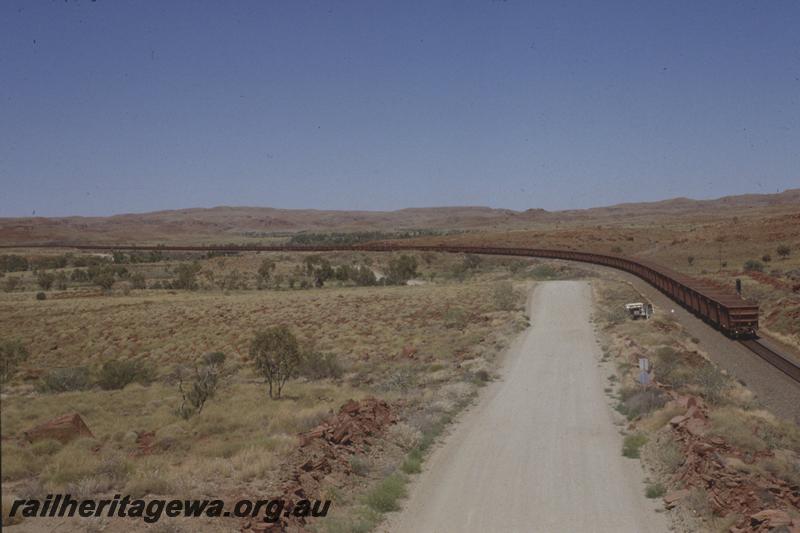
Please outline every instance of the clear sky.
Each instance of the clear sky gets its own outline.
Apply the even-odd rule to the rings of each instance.
[[[497,207],[563,209],[682,196],[705,198],[750,192],[765,193],[800,186],[800,1],[516,1],[239,1],[5,0],[0,3],[0,216],[102,214],[217,205],[253,205],[294,208],[379,209],[442,205],[488,205]]]

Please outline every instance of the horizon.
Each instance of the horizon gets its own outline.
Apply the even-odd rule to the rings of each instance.
[[[560,211],[686,197],[702,200],[742,194],[772,194],[800,183],[800,44],[792,22],[800,19],[800,4],[791,1],[640,4],[632,1],[598,5],[477,1],[454,5],[311,2],[286,4],[242,3],[31,2],[16,0],[0,4],[0,62],[7,76],[0,88],[0,153],[0,217],[108,216],[221,205],[278,205],[277,209],[388,211],[424,206],[488,206],[496,209]]]
[[[748,193],[700,198],[680,196],[659,199],[650,201],[632,202],[622,202],[614,204],[602,204],[581,208],[552,210],[536,207],[532,207],[524,209],[514,209],[500,206],[480,205],[438,205],[401,207],[396,209],[330,209],[310,207],[287,208],[274,206],[244,205],[224,205],[181,207],[135,212],[120,212],[103,215],[91,215],[73,214],[52,216],[42,215],[0,216],[0,219],[56,218],[103,218],[125,216],[138,216],[174,212],[200,210],[231,209],[269,209],[279,211],[348,212],[371,213],[391,213],[409,210],[464,209],[486,209],[500,211],[511,211],[517,213],[523,213],[527,211],[544,211],[548,213],[559,213],[619,207],[632,205],[660,203],[679,200],[694,202],[717,201],[729,198],[735,198],[745,196],[768,196],[800,191],[800,187],[791,187],[772,193]]]

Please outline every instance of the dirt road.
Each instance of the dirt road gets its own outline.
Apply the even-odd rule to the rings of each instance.
[[[621,438],[604,392],[605,378],[598,365],[600,353],[590,321],[591,291],[587,282],[564,281],[539,284],[529,305],[532,325],[513,345],[504,366],[503,378],[494,384],[429,459],[402,511],[387,521],[385,530],[401,532],[580,532],[589,531],[628,532],[667,531],[666,519],[654,511],[656,503],[644,497],[643,475],[638,461],[621,457]]]

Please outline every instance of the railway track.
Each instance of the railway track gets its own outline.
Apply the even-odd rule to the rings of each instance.
[[[711,324],[716,329],[730,336],[755,334],[758,322],[758,305],[748,305],[736,295],[722,293],[699,282],[656,264],[628,258],[568,250],[550,250],[546,249],[437,245],[409,245],[393,242],[377,242],[359,245],[288,246],[284,245],[245,245],[241,246],[223,245],[214,246],[156,245],[119,245],[51,242],[45,243],[8,245],[2,244],[0,248],[70,248],[88,250],[219,252],[270,251],[299,252],[356,251],[430,251],[553,258],[593,263],[608,266],[633,273]],[[796,382],[800,384],[800,366],[755,339],[739,339],[742,345],[771,365],[780,370]],[[737,316],[733,313],[743,311],[750,314]],[[744,325],[744,329],[736,329],[736,324]]]
[[[757,339],[747,339],[738,341],[745,347],[776,368],[782,371],[796,382],[800,384],[800,367],[795,363],[786,357],[768,347]]]

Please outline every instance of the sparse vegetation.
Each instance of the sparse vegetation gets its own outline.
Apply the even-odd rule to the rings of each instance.
[[[662,497],[666,493],[666,489],[664,485],[660,483],[653,483],[647,485],[645,492],[647,498],[653,499]]]
[[[641,433],[637,433],[635,434],[628,435],[624,438],[622,451],[622,455],[629,458],[639,458],[641,448],[647,441],[647,437]]]
[[[213,352],[202,357],[200,363],[195,365],[190,371],[182,368],[178,368],[178,386],[182,400],[178,410],[179,417],[186,419],[201,413],[207,401],[215,396],[220,381],[220,371],[226,358],[222,352]]]
[[[381,482],[378,486],[372,489],[366,496],[365,503],[375,511],[382,513],[399,510],[399,500],[405,496],[407,492],[405,479],[398,474],[392,474]]]
[[[88,368],[84,366],[73,367],[55,368],[48,371],[41,377],[38,387],[41,392],[54,393],[73,391],[78,391],[88,389],[91,385],[90,373]]]
[[[120,389],[131,383],[136,382],[144,385],[148,384],[153,380],[154,372],[152,368],[147,367],[143,361],[139,360],[123,360],[115,359],[104,362],[98,374],[97,383],[103,390],[111,390]]]
[[[509,311],[516,307],[517,299],[513,286],[510,282],[500,282],[495,285],[493,296],[494,302],[497,309]]]
[[[2,340],[0,343],[0,384],[5,383],[15,372],[20,364],[29,359],[29,353],[25,346],[20,341],[12,340]]]

